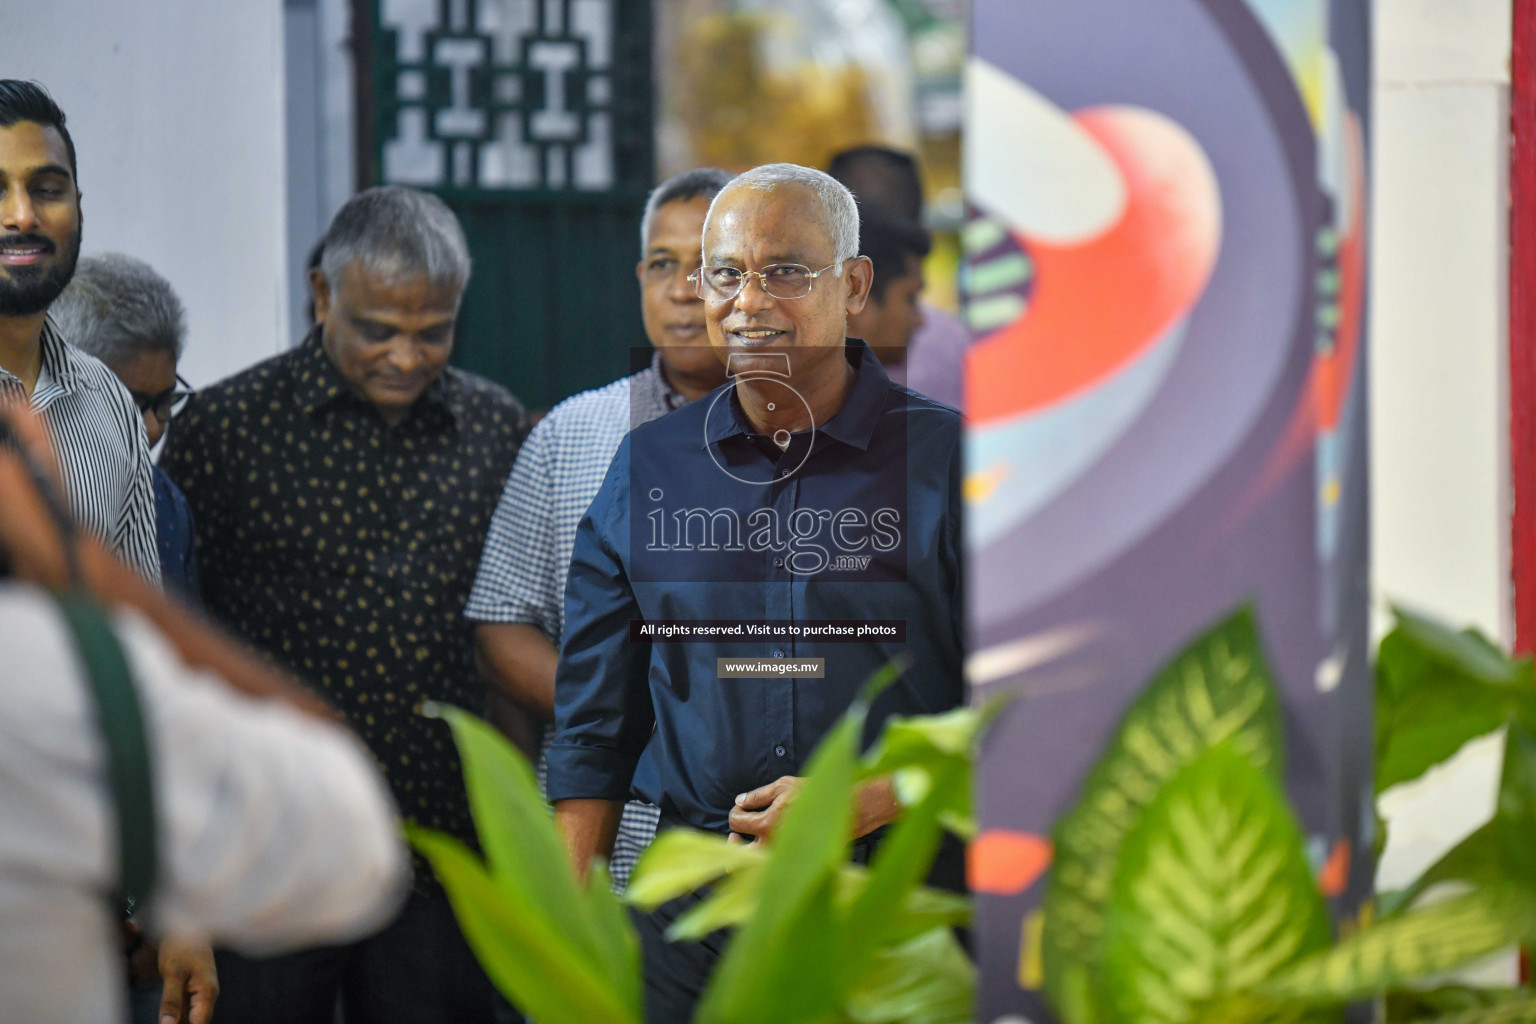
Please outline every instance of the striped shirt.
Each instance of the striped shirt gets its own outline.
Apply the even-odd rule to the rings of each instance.
[[[41,336],[41,370],[30,399],[31,408],[39,415],[54,445],[69,503],[76,519],[146,578],[158,583],[160,576],[156,540],[155,508],[149,452],[142,416],[122,383],[103,363],[65,343],[51,320],[45,320]],[[25,387],[19,378],[0,367],[0,401],[25,401]]]
[[[687,402],[664,381],[658,354],[646,370],[564,400],[537,424],[522,447],[491,522],[474,587],[465,611],[466,618],[479,622],[535,625],[558,649],[563,628],[563,598],[577,526],[599,488],[623,436],[635,426],[657,418]],[[654,836],[659,812],[654,805],[631,800],[625,807],[609,868],[616,889],[622,891],[638,857]]]

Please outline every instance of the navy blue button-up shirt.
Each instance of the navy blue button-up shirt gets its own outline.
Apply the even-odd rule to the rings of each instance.
[[[850,338],[846,353],[857,374],[843,406],[826,424],[789,436],[787,449],[751,431],[729,383],[711,395],[628,434],[576,535],[565,600],[565,630],[556,682],[556,735],[548,751],[548,798],[627,799],[632,791],[675,818],[704,829],[723,832],[735,796],[785,775],[800,774],[815,747],[877,669],[903,655],[909,667],[875,704],[865,739],[871,741],[888,715],[936,713],[958,705],[963,698],[960,510],[961,424],[958,412],[892,383],[866,344]],[[824,659],[824,678],[722,678],[717,658]],[[722,634],[704,642],[631,640],[632,624],[679,620],[734,627],[766,624],[776,632]],[[824,621],[904,623],[904,639],[807,636],[807,629]],[[780,376],[784,402],[801,400]]]

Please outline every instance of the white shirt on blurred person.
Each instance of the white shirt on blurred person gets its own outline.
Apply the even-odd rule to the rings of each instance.
[[[158,823],[159,877],[150,904],[151,925],[156,932],[202,933],[225,946],[258,953],[355,938],[383,926],[399,906],[409,880],[409,860],[399,835],[393,803],[367,751],[350,733],[278,702],[251,698],[227,688],[210,673],[188,668],[154,628],[135,611],[111,616],[140,694],[150,746]],[[0,584],[0,652],[4,652],[5,701],[0,706],[0,983],[5,1019],[41,1023],[121,1020],[124,970],[111,892],[119,872],[115,811],[106,784],[105,746],[98,730],[96,701],[81,673],[74,640],[52,599],[35,586]]]

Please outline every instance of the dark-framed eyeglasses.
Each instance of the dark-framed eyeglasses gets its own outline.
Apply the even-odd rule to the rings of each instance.
[[[760,272],[726,266],[702,267],[688,278],[694,282],[699,297],[711,302],[724,302],[735,298],[741,291],[750,277],[758,277],[766,294],[779,299],[794,299],[808,295],[816,278],[835,268],[840,268],[844,261],[839,260],[815,272],[800,264],[777,264],[764,267]]]
[[[130,389],[130,394],[141,414],[152,413],[163,424],[168,424],[184,406],[186,401],[194,393],[194,389],[177,373],[176,378],[176,385],[158,394],[148,395]]]

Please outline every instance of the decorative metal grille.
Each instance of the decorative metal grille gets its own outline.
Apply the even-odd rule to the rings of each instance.
[[[615,117],[623,117],[621,90],[615,80],[616,6],[624,0],[380,0],[376,64],[382,177],[385,182],[441,189],[606,192],[620,184],[615,154]]]

